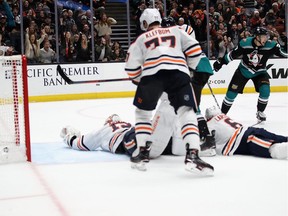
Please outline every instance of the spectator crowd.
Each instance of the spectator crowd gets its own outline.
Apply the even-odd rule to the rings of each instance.
[[[126,51],[122,47],[120,42],[111,38],[113,25],[117,25],[117,20],[107,15],[105,0],[93,0],[92,11],[90,5],[90,0],[79,1],[75,0],[58,0],[56,11],[54,0],[24,0],[22,4],[22,14],[20,14],[20,0],[0,0],[0,55],[22,54],[22,40],[24,44],[24,53],[27,57],[29,64],[40,63],[54,63],[59,57],[59,62],[91,62],[94,58],[95,62],[124,61],[126,56]],[[133,13],[131,17],[135,20],[136,30],[136,36],[142,33],[140,26],[139,19],[144,9],[152,6],[157,8],[163,16],[171,16],[179,26],[185,24],[193,27],[196,37],[205,53],[209,55],[210,60],[223,56],[237,45],[240,40],[252,35],[257,26],[264,26],[269,31],[271,40],[276,40],[282,47],[287,49],[287,37],[285,29],[285,0],[210,0],[208,6],[204,0],[171,0],[166,2],[166,8],[162,0],[149,1],[145,0],[130,0]],[[209,27],[209,32],[207,32],[207,23]]]

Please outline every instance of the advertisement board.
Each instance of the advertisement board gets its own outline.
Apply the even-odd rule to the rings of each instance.
[[[56,64],[46,64],[44,65],[32,65],[28,66],[28,74],[29,96],[29,101],[53,101],[62,100],[100,98],[127,97],[133,97],[136,87],[136,86],[129,81],[104,82],[96,83],[68,85],[58,73]],[[128,78],[128,77],[124,70],[125,63],[109,63],[61,64],[61,66],[69,78],[74,81],[81,80],[96,80],[111,79]],[[267,69],[270,76],[271,90],[273,92],[279,92],[287,91],[287,76],[288,66],[287,59],[272,59],[268,61]],[[210,77],[209,83],[212,88],[214,93],[225,93],[228,85],[234,73],[240,62],[240,60],[235,60],[226,65],[224,65],[220,71],[214,73],[214,75]],[[254,92],[254,88],[253,84],[250,80],[245,88],[245,92]],[[209,89],[206,85],[202,93],[204,94],[209,93]],[[210,62],[213,64],[214,60]]]

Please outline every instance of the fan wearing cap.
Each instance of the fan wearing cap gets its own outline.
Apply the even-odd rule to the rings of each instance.
[[[149,162],[149,153],[154,144],[150,141],[153,128],[151,121],[153,112],[163,92],[166,92],[180,123],[181,133],[183,141],[186,145],[186,157],[184,162],[186,170],[190,172],[207,175],[213,174],[214,168],[209,164],[199,159],[200,141],[196,115],[197,107],[196,98],[190,83],[190,68],[195,70],[198,64],[202,51],[198,42],[177,26],[166,28],[161,28],[161,16],[158,10],[154,8],[147,8],[143,12],[140,18],[140,24],[141,28],[144,32],[128,48],[125,70],[130,78],[137,84],[137,88],[133,103],[136,107],[135,114],[135,130],[137,143],[138,145],[130,159],[132,168],[140,170],[146,170],[145,163]]]
[[[214,62],[213,66],[216,72],[222,68],[223,64],[227,64],[232,61],[238,57],[242,56],[241,61],[232,78],[229,84],[227,92],[225,97],[223,101],[221,109],[222,113],[227,114],[233,104],[235,99],[239,93],[242,94],[245,86],[249,80],[252,80],[254,85],[255,89],[259,94],[257,105],[256,117],[259,122],[266,121],[266,116],[264,112],[268,103],[270,94],[270,83],[269,81],[270,77],[268,73],[266,68],[268,59],[275,55],[281,57],[287,58],[288,54],[282,51],[280,45],[275,41],[268,40],[269,37],[268,32],[264,27],[257,27],[254,33],[254,36],[243,39],[239,42],[238,46],[228,53],[223,57]]]

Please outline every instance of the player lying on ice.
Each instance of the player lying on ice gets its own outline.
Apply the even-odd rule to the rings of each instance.
[[[62,129],[60,135],[65,143],[71,148],[77,150],[89,151],[100,150],[108,151],[114,153],[126,154],[131,156],[137,146],[135,135],[135,128],[129,123],[121,120],[117,114],[113,114],[107,118],[103,126],[103,127],[94,130],[89,133],[82,135],[79,130],[71,126],[67,126]],[[174,125],[174,116],[165,115],[174,112],[172,107],[164,102],[158,107],[152,122],[153,128],[153,132],[151,138],[153,143],[149,155],[150,158],[155,158],[165,154],[168,155],[173,155],[186,156],[186,151],[185,146],[180,135],[176,134],[177,130],[170,126]],[[200,156],[212,156],[216,155],[215,147],[213,137],[208,135],[199,147],[201,147]]]
[[[215,107],[207,108],[204,116],[207,118],[208,126],[211,132],[200,146],[201,147],[200,156],[213,156],[217,154],[230,156],[235,154],[246,155],[252,155],[260,157],[280,159],[287,159],[288,155],[288,142],[287,137],[271,133],[262,128],[250,127],[243,126],[239,123],[235,122]],[[68,125],[62,129],[60,135],[68,146],[73,149],[87,151],[101,150],[108,151],[112,153],[126,154],[131,156],[136,147],[134,127],[129,123],[122,121],[118,115],[114,114],[107,118],[103,127],[97,130],[94,130],[89,133],[81,135],[80,131]],[[157,110],[153,119],[153,123],[154,131],[151,138],[153,143],[150,153],[150,158],[155,158],[165,154],[172,155],[186,156],[186,151],[185,146],[179,133],[178,125],[173,115],[173,109],[168,103],[168,101],[164,101]],[[143,170],[147,170],[144,165]],[[215,150],[215,143],[216,145],[216,153]],[[175,127],[170,127],[172,125]]]
[[[288,137],[272,133],[262,128],[250,127],[245,126],[233,120],[226,115],[222,113],[217,107],[213,106],[213,107],[206,109],[205,114],[209,130],[213,132],[214,139],[216,144],[216,150],[217,154],[229,156],[237,154],[240,155],[250,155],[267,158],[282,159],[288,159]]]
[[[282,159],[288,158],[288,140],[287,136],[278,135],[270,132],[262,128],[248,127],[236,122],[221,112],[217,107],[214,106],[205,110],[205,116],[210,133],[205,143],[206,146],[216,146],[216,153],[219,155],[223,155],[230,156],[235,154],[246,155],[251,155],[259,157]],[[173,139],[173,145],[178,147],[178,153],[185,150],[182,143],[181,145],[180,131],[178,122],[174,112],[167,98],[163,97],[155,115],[163,116],[168,123],[175,126],[172,132],[170,132]],[[180,155],[185,155],[183,151]],[[214,144],[210,142],[216,142]]]
[[[284,159],[288,157],[288,143],[287,136],[276,135],[261,128],[243,126],[243,125],[233,120],[221,112],[222,111],[214,106],[205,110],[205,116],[210,133],[207,137],[204,143],[205,146],[216,146],[216,153],[220,155],[225,155],[230,156],[234,154],[251,155],[262,157],[280,159]],[[177,120],[176,115],[168,99],[164,94],[161,99],[162,99],[159,107],[158,107],[153,120],[158,116],[162,118],[161,126],[166,124],[174,125],[172,131],[166,130],[166,136],[172,137],[173,142],[173,146],[176,146],[178,155],[185,155],[184,151],[185,149],[183,143],[181,143],[181,133],[178,121]],[[208,151],[206,148],[205,152],[207,152],[204,156],[212,156],[212,150]],[[158,134],[161,130],[160,126],[159,129]],[[210,142],[216,142],[214,144]],[[202,148],[203,150],[203,143]]]

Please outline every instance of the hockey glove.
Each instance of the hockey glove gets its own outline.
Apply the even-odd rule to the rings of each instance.
[[[110,124],[110,125],[114,123],[120,122],[121,120],[121,119],[117,114],[113,114],[111,115],[105,120],[104,125],[105,127],[106,124]]]
[[[222,68],[223,63],[222,58],[220,58],[216,60],[213,65],[214,70],[217,72]]]
[[[205,119],[202,115],[198,115],[197,118],[198,123],[199,135],[201,140],[204,140],[210,132],[209,131],[206,120]]]
[[[211,134],[207,135],[207,136],[204,142],[200,145],[201,151],[204,151],[208,149],[215,149],[216,147],[215,136],[214,138],[215,134],[215,130],[211,131]]]

